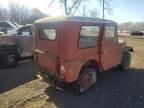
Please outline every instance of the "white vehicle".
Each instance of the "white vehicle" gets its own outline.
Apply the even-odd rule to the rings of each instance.
[[[0,31],[0,35],[5,35],[5,33]]]
[[[10,35],[0,35],[0,68],[4,66],[12,66],[16,65],[19,60],[23,58],[32,58],[33,56],[33,37],[31,36],[26,36],[12,35],[14,36]]]
[[[11,22],[7,21],[0,21],[0,28],[1,30],[5,30],[7,35],[16,35],[17,33],[18,27]]]

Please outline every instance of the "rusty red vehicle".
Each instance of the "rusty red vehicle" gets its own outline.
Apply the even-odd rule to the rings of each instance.
[[[127,44],[123,42],[120,43],[118,40],[117,27],[117,23],[113,21],[109,20],[94,18],[72,16],[74,17],[66,16],[60,17],[50,17],[37,20],[34,25],[34,33],[35,39],[34,43],[35,49],[34,47],[35,52],[34,57],[35,55],[35,61],[38,66],[40,70],[38,77],[41,77],[45,79],[50,78],[57,82],[63,82],[70,83],[75,85],[76,93],[80,94],[86,91],[93,86],[96,82],[100,73],[105,72],[109,69],[117,66],[123,69],[129,69],[130,65],[131,57],[131,51],[134,49],[125,45]]]

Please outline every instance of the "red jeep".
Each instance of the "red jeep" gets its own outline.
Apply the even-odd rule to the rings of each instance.
[[[130,51],[134,50],[130,47],[126,47],[125,43],[119,43],[118,39],[117,28],[117,23],[113,21],[109,20],[105,20],[96,18],[80,17],[74,17],[65,16],[61,17],[50,17],[42,19],[36,21],[34,25],[35,45],[35,60],[41,71],[39,76],[41,76],[44,78],[51,78],[55,81],[60,82],[75,83],[76,93],[82,93],[91,87],[97,81],[98,73],[104,72],[109,69],[113,67],[119,66],[123,69],[128,69],[130,66],[131,56]]]

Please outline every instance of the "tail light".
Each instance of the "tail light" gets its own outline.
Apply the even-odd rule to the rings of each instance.
[[[58,78],[61,80],[65,80],[64,72],[65,72],[64,68],[62,68],[59,58],[57,58],[56,66],[56,70],[58,73]]]
[[[60,73],[60,61],[58,56],[56,59],[56,70],[58,73],[59,75]]]

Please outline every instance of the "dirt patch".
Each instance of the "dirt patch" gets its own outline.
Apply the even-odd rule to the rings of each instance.
[[[13,89],[0,95],[0,104],[1,108],[40,108],[46,105],[50,107],[48,108],[54,108],[54,107],[53,103],[48,101],[49,99],[49,98],[44,92],[45,90],[48,86],[48,84],[42,81],[38,80],[33,80],[35,81],[32,81],[26,84]]]

